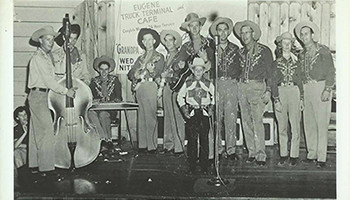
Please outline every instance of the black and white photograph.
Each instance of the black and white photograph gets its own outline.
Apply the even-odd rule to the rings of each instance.
[[[347,4],[340,0],[64,0],[7,0],[0,3],[0,13],[5,13],[0,25],[1,51],[0,67],[1,81],[1,124],[0,199],[258,199],[347,199],[350,194],[350,167],[349,71],[349,38]]]

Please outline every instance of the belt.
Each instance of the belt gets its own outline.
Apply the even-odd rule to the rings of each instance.
[[[239,82],[246,83],[262,83],[265,81],[261,80],[256,80],[242,79],[243,78],[239,79]]]
[[[320,81],[315,80],[307,80],[303,82],[306,83],[316,83]]]
[[[196,105],[189,105],[189,108],[192,109],[196,110],[201,109],[206,109],[210,106],[208,105],[200,105],[202,106]]]
[[[228,80],[232,80],[236,82],[237,82],[237,79],[235,78],[222,76],[217,78],[220,78],[218,79],[223,81]]]
[[[291,86],[298,85],[296,83],[292,82],[282,82],[277,85],[279,86],[286,87],[287,86]]]
[[[155,79],[151,78],[146,78],[143,80],[151,82]]]
[[[31,88],[31,90],[43,92],[47,92],[51,89],[46,88],[42,88],[35,87]]]

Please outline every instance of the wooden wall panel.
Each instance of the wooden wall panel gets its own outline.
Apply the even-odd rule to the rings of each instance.
[[[267,44],[268,38],[268,26],[269,22],[268,19],[269,7],[267,3],[262,3],[260,4],[259,21],[259,25],[262,33],[259,41],[264,44]]]
[[[267,1],[257,0],[248,0],[248,19],[257,23],[260,27],[262,31],[262,36],[259,42],[266,44],[273,50],[275,47],[274,41],[276,36],[284,32],[288,32],[293,33],[295,26],[301,21],[311,21],[318,25],[321,31],[321,44],[324,44],[334,51],[335,49],[335,1],[331,0],[317,0],[313,1],[309,0],[271,0]],[[297,48],[302,48],[300,43],[296,43]],[[276,25],[278,21],[279,26]]]
[[[320,30],[321,30],[321,38],[320,42],[325,45],[328,46],[329,46],[330,42],[329,43],[330,39],[330,19],[331,9],[330,4],[325,3],[323,4],[322,5],[322,18]]]
[[[29,45],[29,43],[30,37],[15,37],[13,38],[14,44],[14,51],[17,52],[32,52],[36,50],[37,48],[37,47]]]
[[[97,31],[98,45],[97,50],[98,48],[98,52],[97,56],[100,57],[98,56],[106,55],[107,51],[107,35],[106,31],[107,27],[106,28],[107,16],[107,6],[105,2],[100,2],[97,7]]]
[[[12,69],[15,71],[13,71],[14,75],[14,81],[22,81],[26,80],[26,78],[27,68],[25,67],[21,68],[16,68]]]
[[[271,3],[270,6],[269,18],[268,35],[267,45],[270,47],[273,53],[276,48],[275,41],[276,37],[280,35],[280,23],[281,25],[280,16],[280,5],[277,3]]]
[[[282,3],[280,7],[280,16],[281,24],[280,31],[281,33],[288,32],[292,32],[290,31],[289,30],[289,4],[285,3]]]
[[[61,27],[62,23],[60,22],[50,23],[32,22],[28,23],[24,22],[14,22],[14,37],[31,37],[32,33],[36,30],[37,30],[46,25],[49,25],[53,27],[55,29],[53,30],[57,30]]]
[[[106,4],[106,53],[108,57],[114,58],[115,39],[115,19],[116,21],[115,14],[115,6],[114,2],[109,2],[107,3]]]
[[[29,7],[19,7],[15,9],[15,15],[14,17],[16,21],[26,22],[30,22],[34,21],[39,22],[61,22],[63,17],[65,16],[65,13],[72,13],[73,8],[61,8],[53,7],[49,8],[45,7],[33,7],[29,9],[27,8]]]

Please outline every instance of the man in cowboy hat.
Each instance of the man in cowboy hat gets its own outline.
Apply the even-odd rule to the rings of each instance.
[[[88,85],[90,84],[90,80],[91,78],[87,68],[86,57],[85,53],[79,53],[78,49],[75,45],[80,35],[81,30],[79,24],[71,24],[71,31],[68,46],[70,53],[72,72],[73,77],[81,80]],[[66,53],[65,46],[63,45],[65,41],[64,37],[65,27],[61,27],[59,30],[59,35],[55,39],[56,43],[61,47],[53,52],[54,59],[55,65],[55,73],[58,80],[64,77],[66,70]]]
[[[150,153],[156,153],[158,132],[157,123],[157,118],[156,114],[157,110],[157,94],[158,86],[156,81],[160,81],[160,76],[164,68],[164,56],[155,50],[160,45],[160,36],[155,30],[147,28],[142,28],[138,34],[138,44],[145,51],[143,55],[139,56],[132,68],[128,73],[128,78],[132,83],[132,91],[134,91],[136,95],[136,99],[139,105],[138,119],[138,129],[139,139],[138,143],[140,151],[147,151]]]
[[[179,60],[179,53],[178,49],[182,43],[182,39],[179,33],[173,30],[163,30],[160,34],[160,38],[161,42],[165,47],[168,53],[166,57],[164,70],[161,75],[160,90],[162,90],[163,103],[164,111],[164,136],[163,149],[162,153],[173,153],[180,155],[184,152],[184,148],[185,130],[184,121],[176,101],[177,96],[177,92],[171,90],[170,83],[178,78],[175,72],[180,70],[184,67],[185,63]]]
[[[266,163],[265,140],[265,133],[263,123],[263,117],[265,106],[269,101],[271,95],[270,88],[265,82],[270,72],[270,68],[273,61],[271,50],[268,47],[257,42],[261,35],[261,31],[258,25],[251,21],[246,20],[241,22],[237,22],[234,27],[234,31],[244,45],[239,51],[239,59],[242,70],[238,86],[239,100],[241,111],[241,118],[244,130],[245,138],[249,153],[249,156],[246,162],[251,163],[255,161],[260,166],[264,166]]]
[[[218,143],[220,158],[224,151],[228,158],[232,160],[238,160],[238,156],[235,152],[236,142],[236,128],[238,101],[238,88],[237,83],[241,70],[238,60],[238,53],[239,47],[228,40],[228,36],[232,33],[233,27],[233,23],[231,19],[223,17],[217,17],[209,29],[210,33],[212,37],[219,36],[218,57],[218,72],[217,79],[218,89],[217,87],[218,95],[218,102],[217,102],[219,114],[218,118],[219,122],[219,136]],[[221,142],[222,138],[221,132],[223,122],[225,127],[225,144],[226,148],[223,147]]]
[[[303,104],[299,94],[303,91],[300,74],[301,68],[298,64],[297,56],[292,51],[295,39],[289,32],[285,32],[276,38],[277,49],[276,52],[276,59],[273,63],[271,70],[271,80],[272,94],[274,101],[275,113],[278,123],[279,136],[280,154],[281,158],[277,166],[285,166],[288,160],[290,156],[289,164],[294,167],[297,163],[297,160],[299,156],[300,132],[300,126],[301,112],[303,108]],[[288,153],[288,135],[287,133],[288,121],[290,121],[292,133],[290,144],[290,153]]]
[[[320,168],[325,166],[327,152],[328,130],[328,126],[330,118],[332,94],[332,89],[335,82],[335,69],[331,53],[328,47],[325,46],[318,43],[320,36],[319,28],[313,22],[307,21],[298,23],[294,30],[294,31],[299,40],[303,43],[304,50],[299,55],[299,61],[301,65],[304,91],[304,120],[306,143],[308,152],[307,155],[307,162],[313,162],[317,161],[317,167]]]
[[[52,177],[57,180],[59,177],[55,172],[55,145],[53,121],[52,120],[51,113],[48,107],[48,91],[51,90],[54,92],[74,98],[76,88],[72,88],[68,89],[57,83],[53,72],[54,68],[54,64],[51,51],[54,44],[54,38],[58,35],[51,26],[44,26],[32,34],[31,40],[40,44],[37,50],[33,55],[30,61],[29,68],[28,85],[27,85],[30,90],[28,97],[29,108],[31,115],[29,135],[29,167],[34,169],[32,171],[40,171],[42,177]]]
[[[109,102],[122,102],[121,89],[121,84],[117,76],[109,74],[115,69],[115,61],[107,56],[102,56],[95,59],[93,64],[93,68],[99,73],[99,76],[92,78],[90,85],[89,85],[92,92],[93,98],[93,103],[95,104]],[[102,141],[102,148],[101,152],[103,153],[107,152],[111,153],[114,149],[113,147],[111,129],[111,125],[112,119],[116,119],[117,111],[95,111],[89,110],[89,118],[96,127]],[[108,154],[105,155],[108,156]]]
[[[189,173],[194,173],[196,169],[198,140],[198,134],[200,143],[199,164],[204,174],[208,173],[209,144],[208,137],[210,126],[209,117],[213,115],[215,101],[214,96],[214,86],[211,81],[203,77],[203,74],[211,69],[210,63],[206,62],[201,58],[194,58],[193,63],[190,63],[190,68],[193,73],[193,75],[189,77],[181,88],[178,94],[177,100],[182,112],[186,119],[186,133],[188,140],[188,148],[187,148],[189,164]]]
[[[210,39],[206,38],[200,34],[201,29],[207,19],[204,17],[200,18],[196,13],[191,13],[186,16],[185,21],[181,24],[180,29],[189,33],[190,39],[191,40],[183,44],[180,50],[180,60],[188,62],[188,61],[192,62],[195,57],[200,57],[206,62],[210,62],[212,67],[214,66],[214,42]]]

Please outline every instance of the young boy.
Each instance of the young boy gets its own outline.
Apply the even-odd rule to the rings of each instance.
[[[187,148],[189,159],[189,173],[192,174],[196,171],[197,151],[197,146],[198,134],[199,136],[200,149],[199,158],[199,164],[203,174],[208,174],[208,156],[209,152],[208,135],[210,126],[209,117],[213,115],[214,102],[214,86],[211,81],[203,77],[203,74],[210,69],[210,62],[205,63],[203,59],[199,58],[195,58],[190,66],[193,75],[187,79],[185,83],[180,90],[178,94],[177,101],[186,120],[186,125],[185,130],[188,140],[188,148]]]

